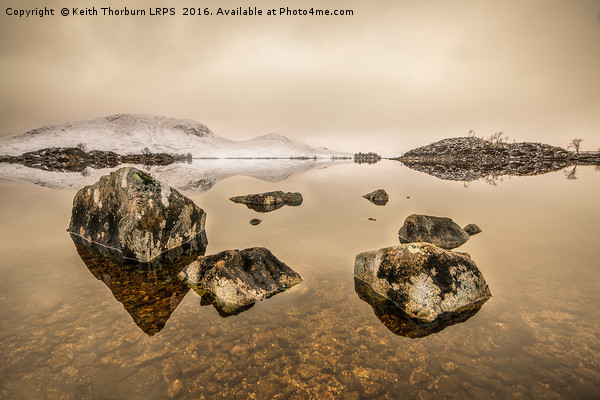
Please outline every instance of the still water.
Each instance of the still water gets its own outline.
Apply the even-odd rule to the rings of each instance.
[[[506,178],[495,186],[481,181],[469,183],[446,181],[409,169],[397,162],[386,161],[373,165],[344,164],[306,171],[275,183],[237,175],[217,182],[210,190],[188,196],[207,212],[208,254],[256,246],[266,247],[302,276],[304,282],[237,315],[224,318],[210,305],[201,305],[199,295],[167,277],[172,286],[155,307],[145,309],[141,322],[130,314],[131,302],[152,303],[147,294],[141,297],[135,285],[87,267],[66,230],[75,191],[52,189],[25,182],[0,181],[0,397],[8,399],[96,399],[231,398],[235,399],[500,398],[534,399],[545,398],[596,399],[600,392],[600,245],[599,171],[593,167],[578,167],[576,179],[568,179],[563,171],[538,176]],[[461,226],[474,222],[484,230],[456,250],[469,253],[486,279],[494,296],[471,318],[420,339],[394,334],[376,316],[373,308],[356,294],[353,274],[355,254],[398,244],[397,232],[407,215],[414,213],[451,217]],[[302,192],[304,204],[261,214],[229,201],[229,197],[273,190]],[[376,206],[360,196],[378,188],[385,189],[391,197],[387,206]],[[125,289],[115,294],[104,281],[117,280]],[[249,225],[251,218],[262,218],[260,226]]]

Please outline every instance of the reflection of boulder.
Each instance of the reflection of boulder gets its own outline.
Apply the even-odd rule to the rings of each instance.
[[[103,177],[97,182],[78,191],[73,202],[71,222],[68,231],[89,240],[120,251],[127,258],[132,258],[144,262],[151,260],[166,251],[180,246],[203,232],[206,214],[189,199],[167,185],[156,180],[147,174],[134,168],[122,168]]]
[[[202,304],[212,303],[221,316],[235,315],[253,306],[256,301],[270,297],[295,285],[301,281],[301,276],[279,260],[266,248],[255,247],[242,250],[227,250],[214,255],[202,257],[181,271],[179,277],[194,289],[202,298]]]
[[[372,286],[375,291],[390,300],[403,310],[408,316],[428,323],[478,307],[481,302],[492,296],[484,278],[476,265],[467,254],[447,251],[428,243],[411,243],[358,254],[355,261],[354,275]]]
[[[383,206],[387,204],[389,197],[387,193],[384,189],[378,189],[374,191],[364,195],[362,197],[367,199],[374,204],[379,206]]]
[[[445,249],[450,249],[458,247],[466,242],[470,238],[469,234],[465,231],[451,219],[446,217],[439,217],[416,214],[412,214],[407,217],[404,222],[398,233],[399,239],[401,243],[428,242]]]
[[[136,323],[144,332],[151,336],[158,332],[162,329],[173,312],[190,289],[177,278],[177,273],[183,268],[199,256],[205,253],[206,240],[203,235],[198,235],[192,240],[155,258],[149,263],[141,263],[131,260],[125,259],[120,252],[88,241],[76,235],[71,234],[72,239],[82,260],[94,276],[105,284],[112,292],[116,300],[120,302]]]
[[[297,192],[292,192],[274,191],[263,193],[231,197],[230,200],[236,203],[240,203],[244,204],[251,209],[258,212],[268,212],[273,211],[282,207],[285,205],[292,206],[298,206],[302,204],[303,200],[302,195]]]
[[[482,300],[465,311],[450,315],[447,318],[441,317],[432,322],[424,322],[410,317],[400,308],[390,300],[374,291],[371,285],[355,277],[355,290],[361,300],[363,300],[371,306],[377,318],[392,332],[397,335],[412,338],[421,338],[440,331],[449,326],[465,321],[478,312],[487,299]]]

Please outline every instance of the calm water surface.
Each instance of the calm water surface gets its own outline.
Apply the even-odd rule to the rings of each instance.
[[[210,191],[190,197],[207,212],[208,253],[257,246],[266,247],[303,277],[303,282],[290,290],[263,301],[239,315],[222,318],[213,307],[200,305],[200,298],[194,291],[180,290],[172,299],[164,328],[150,336],[142,330],[108,286],[94,276],[81,259],[67,232],[74,191],[48,189],[28,183],[0,181],[0,397],[8,399],[96,399],[231,398],[237,399],[490,398],[597,398],[600,391],[600,245],[599,170],[578,167],[578,180],[568,180],[563,172],[531,177],[507,178],[496,186],[474,181],[467,188],[460,182],[442,181],[390,161],[372,165],[343,164],[320,170],[312,170],[277,183],[236,176],[219,182]],[[398,244],[397,231],[410,213],[452,217],[460,226],[476,222],[484,231],[456,250],[469,253],[485,277],[494,296],[473,317],[429,336],[414,339],[394,334],[377,318],[371,306],[359,298],[354,288],[353,269],[355,254]],[[228,197],[272,190],[301,191],[305,203],[262,215],[229,201]],[[385,207],[377,207],[360,196],[377,188],[386,188],[391,200]],[[258,227],[248,224],[251,218],[264,219]]]

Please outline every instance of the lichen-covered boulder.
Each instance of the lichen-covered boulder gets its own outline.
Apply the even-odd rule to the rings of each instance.
[[[476,265],[467,254],[447,251],[428,243],[411,243],[358,254],[355,259],[354,276],[373,286],[373,290],[391,301],[404,311],[409,317],[428,322],[473,309],[492,296],[487,283]]]
[[[266,248],[255,247],[242,250],[227,250],[214,255],[201,257],[180,272],[179,277],[189,285],[199,294],[205,298],[209,298],[222,316],[233,315],[245,310],[251,306],[257,301],[270,297],[295,285],[302,280],[299,274],[278,259]]]
[[[466,232],[450,218],[432,216],[417,214],[412,214],[407,217],[404,222],[398,233],[399,239],[401,243],[426,242],[434,244],[439,247],[446,249],[452,249],[458,247],[466,242],[471,236]]]
[[[243,196],[235,196],[230,198],[230,200],[236,203],[244,204],[251,209],[258,212],[268,212],[273,211],[282,207],[285,205],[292,206],[298,206],[302,204],[303,198],[301,194],[296,192],[271,191],[273,192],[268,192],[256,194],[251,194]]]
[[[481,228],[478,225],[474,224],[468,224],[462,229],[466,232],[471,236],[482,232]]]
[[[205,235],[204,229],[206,213],[188,198],[166,184],[156,180],[146,173],[134,168],[123,168],[102,177],[97,182],[78,191],[74,198],[70,225],[68,231],[90,241],[121,251],[124,257],[135,259],[142,262],[148,262],[166,251],[177,247],[191,240],[198,235]]]
[[[374,204],[379,206],[383,206],[386,205],[389,200],[389,197],[387,193],[384,189],[378,189],[374,191],[364,195],[362,197],[367,199]]]

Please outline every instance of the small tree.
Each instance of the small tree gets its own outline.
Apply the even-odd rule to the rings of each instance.
[[[475,131],[473,130],[469,130],[468,135],[468,137],[473,138],[471,137],[475,137]]]
[[[81,143],[78,144],[77,147],[78,148],[83,151],[86,152],[87,152],[87,146],[86,144],[81,142]]]
[[[584,140],[580,138],[574,138],[569,144],[567,147],[567,149],[573,148],[577,154],[579,154],[581,143]]]
[[[508,139],[508,137],[506,136],[504,136],[504,132],[502,131],[492,134],[487,140],[490,142],[496,144],[502,143],[506,143]]]

